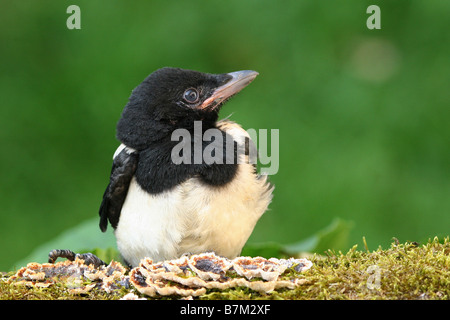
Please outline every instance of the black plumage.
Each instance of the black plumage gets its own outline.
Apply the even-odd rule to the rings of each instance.
[[[127,194],[130,182],[136,171],[138,160],[138,153],[128,153],[126,149],[123,149],[114,159],[110,177],[110,181],[104,193],[99,212],[100,216],[100,228],[104,233],[107,229],[108,220],[114,229],[116,228],[119,221],[121,210]]]
[[[173,148],[180,142],[171,140],[172,131],[182,128],[188,130],[193,138],[190,144],[193,152],[195,143],[201,143],[203,150],[214,141],[203,141],[199,135],[194,135],[194,121],[202,121],[202,133],[211,128],[216,128],[216,123],[221,105],[230,97],[212,105],[208,105],[206,110],[198,107],[213,94],[216,89],[229,81],[232,77],[228,74],[210,74],[176,68],[162,68],[152,73],[138,86],[133,91],[117,125],[117,138],[128,147],[132,148],[136,151],[130,154],[123,149],[114,160],[110,178],[110,182],[104,194],[100,209],[100,227],[103,232],[107,230],[107,218],[114,229],[116,228],[131,178],[134,174],[140,186],[150,194],[157,194],[168,190],[194,176],[200,176],[203,182],[212,186],[219,186],[231,181],[236,172],[238,145],[234,142],[234,160],[227,164],[226,157],[226,145],[223,144],[222,163],[206,164],[202,158],[202,163],[194,163],[194,156],[192,152],[190,164],[174,164],[171,157]],[[192,104],[182,99],[184,91],[194,87],[202,98]],[[223,141],[234,140],[231,136],[222,131]]]

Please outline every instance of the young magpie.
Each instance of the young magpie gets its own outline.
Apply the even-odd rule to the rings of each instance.
[[[250,83],[259,74],[254,71],[241,71],[222,74],[211,74],[188,70],[167,67],[155,71],[133,90],[117,125],[117,138],[121,143],[114,155],[109,184],[105,190],[99,212],[100,218],[100,229],[105,232],[109,221],[114,230],[118,248],[126,264],[135,268],[143,257],[149,257],[155,261],[174,259],[186,253],[191,254],[212,251],[219,255],[230,258],[238,256],[257,222],[271,202],[273,187],[264,176],[259,175],[254,164],[250,163],[248,152],[239,154],[238,150],[248,150],[251,140],[247,132],[237,124],[227,119],[218,121],[219,110],[226,101]],[[173,162],[173,149],[181,142],[171,136],[176,129],[181,129],[190,134],[193,138],[184,142],[183,152],[190,152],[182,163]],[[215,161],[199,160],[195,150],[203,152],[212,144],[218,146],[213,153]],[[202,137],[210,129],[216,129],[224,139],[206,139]],[[232,139],[232,162],[228,157],[225,142]],[[56,255],[64,256],[64,250],[53,253],[53,262]],[[196,124],[201,123],[201,132],[196,132]]]

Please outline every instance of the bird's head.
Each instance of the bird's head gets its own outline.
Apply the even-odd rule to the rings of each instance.
[[[203,121],[203,128],[213,127],[218,118],[219,111],[224,102],[248,85],[259,73],[249,70],[218,74],[211,74],[176,68],[170,68],[166,67],[155,71],[151,74],[137,87],[133,91],[119,121],[117,128],[117,138],[128,146],[139,150],[147,147],[149,143],[168,137],[176,128],[185,128],[189,130],[194,127],[194,121]]]

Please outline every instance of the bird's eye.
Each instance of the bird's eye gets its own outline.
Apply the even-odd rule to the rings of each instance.
[[[197,90],[193,88],[190,88],[185,91],[183,95],[184,100],[189,103],[194,103],[198,102],[199,98],[199,94]]]

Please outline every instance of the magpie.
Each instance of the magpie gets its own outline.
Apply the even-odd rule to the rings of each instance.
[[[254,80],[258,73],[250,70],[219,74],[213,74],[177,68],[165,67],[153,72],[133,90],[117,124],[116,137],[121,143],[114,154],[109,183],[104,193],[99,211],[101,231],[106,232],[109,223],[114,230],[118,249],[125,263],[130,267],[136,267],[142,258],[149,257],[155,261],[160,261],[178,258],[184,254],[192,254],[210,251],[227,258],[233,258],[239,255],[259,219],[267,209],[272,199],[273,187],[265,175],[258,174],[256,166],[250,159],[250,149],[255,146],[248,133],[238,124],[228,119],[219,120],[219,112],[224,103]],[[55,250],[50,257],[54,260],[57,256],[74,257],[70,250]],[[175,131],[188,134],[189,140],[173,139]],[[179,156],[182,152],[184,161],[174,161],[174,155]],[[208,157],[209,150],[214,162]]]

